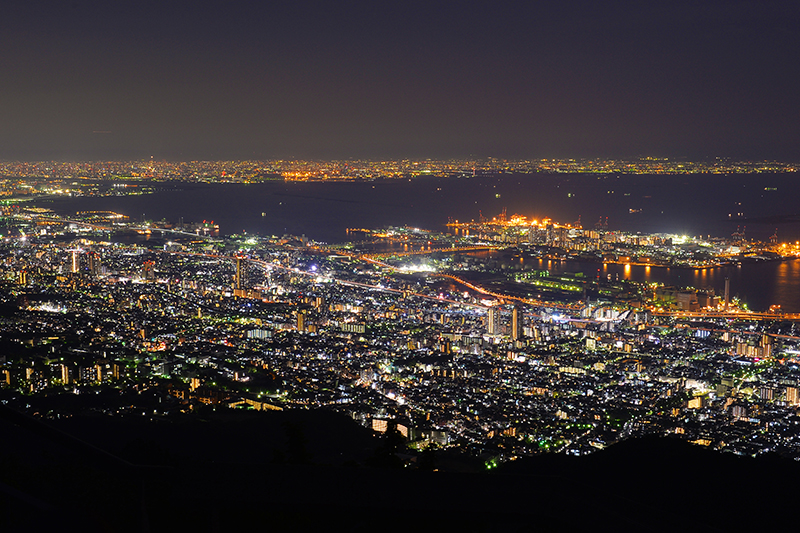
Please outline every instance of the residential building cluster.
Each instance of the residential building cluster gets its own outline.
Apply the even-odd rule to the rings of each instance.
[[[379,433],[399,432],[412,448],[447,447],[485,458],[488,467],[520,456],[552,451],[582,455],[637,434],[673,434],[698,444],[746,455],[774,452],[800,458],[800,334],[792,320],[767,320],[744,312],[698,318],[677,307],[658,313],[605,294],[618,280],[597,282],[563,306],[556,300],[531,303],[522,298],[482,289],[480,274],[468,285],[458,281],[466,269],[487,273],[491,259],[469,258],[469,251],[443,251],[468,244],[452,237],[399,228],[385,232],[429,256],[428,269],[404,269],[353,250],[322,248],[302,238],[153,234],[133,243],[115,242],[113,228],[70,225],[70,221],[11,214],[6,223],[20,225],[24,237],[2,239],[0,304],[0,397],[4,403],[48,419],[88,412],[155,419],[215,409],[329,409],[342,412]],[[553,276],[532,270],[509,270],[508,285],[553,280]],[[582,280],[566,278],[560,281],[565,287]],[[627,284],[622,291],[640,290]]]

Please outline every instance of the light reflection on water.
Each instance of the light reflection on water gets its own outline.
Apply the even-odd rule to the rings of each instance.
[[[681,287],[692,287],[698,289],[712,288],[720,296],[724,294],[725,278],[730,277],[730,297],[739,297],[753,310],[766,310],[772,305],[780,305],[784,312],[800,312],[800,259],[756,263],[725,267],[700,269],[682,268],[667,268],[625,264],[591,263],[531,258],[526,261],[526,267],[538,270],[548,270],[553,273],[582,272],[587,278],[622,279],[640,282],[652,282]]]
[[[629,231],[725,235],[735,231],[740,222],[729,219],[728,207],[737,201],[749,217],[755,217],[747,227],[748,237],[767,239],[775,227],[756,223],[758,216],[795,213],[800,181],[789,175],[699,176],[690,180],[664,180],[662,176],[636,176],[511,175],[477,179],[421,178],[413,181],[393,180],[359,183],[287,183],[277,181],[254,185],[183,184],[174,190],[148,195],[117,197],[74,197],[41,204],[67,216],[81,210],[112,210],[139,220],[143,218],[193,221],[216,220],[223,234],[254,232],[269,235],[295,234],[327,242],[351,240],[344,228],[395,226],[409,225],[443,232],[448,218],[468,220],[499,214],[502,209],[534,218],[546,216],[562,222],[610,217],[611,228]],[[525,261],[525,267],[581,272],[594,277],[599,266],[602,275],[681,286],[713,287],[718,294],[723,292],[725,275],[731,278],[731,296],[739,295],[753,309],[765,309],[776,303],[787,311],[800,312],[800,261],[773,262],[703,270],[614,265]],[[800,224],[780,226],[780,239],[800,240]],[[613,182],[616,195],[607,196],[608,184]],[[765,182],[773,189],[780,193],[766,192]]]

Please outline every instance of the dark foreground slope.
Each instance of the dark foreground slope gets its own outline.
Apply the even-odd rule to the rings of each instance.
[[[793,496],[800,471],[794,462],[777,458],[742,458],[710,451],[668,439],[633,439],[587,457],[544,456],[512,462],[490,473],[432,472],[395,467],[400,461],[378,460],[386,453],[384,444],[343,416],[323,412],[297,411],[268,416],[243,414],[202,421],[152,423],[108,418],[75,418],[44,427],[9,415],[0,419],[0,508],[3,531],[39,530],[78,531],[242,531],[252,529],[367,531],[461,530],[468,531],[592,530],[649,531],[727,531],[771,528],[793,517]]]

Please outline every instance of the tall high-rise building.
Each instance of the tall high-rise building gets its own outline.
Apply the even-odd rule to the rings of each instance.
[[[786,387],[786,402],[793,406],[797,406],[800,402],[800,395],[797,387]]]
[[[774,337],[768,334],[763,334],[760,340],[760,346],[763,347],[770,346],[772,345],[774,341]]]
[[[78,273],[80,269],[80,256],[78,250],[73,250],[71,253],[71,273]]]
[[[724,308],[726,312],[729,308],[730,296],[730,281],[729,277],[725,277],[724,294]]]
[[[758,395],[761,400],[766,401],[772,401],[774,398],[774,388],[767,386],[761,386],[758,391]]]
[[[72,381],[72,375],[71,368],[65,364],[61,364],[60,367],[61,376],[61,380],[64,385],[69,385]]]
[[[515,305],[512,311],[512,339],[516,341],[521,339],[523,335],[522,313],[522,309],[518,306]]]
[[[488,323],[487,327],[489,335],[496,335],[500,333],[500,314],[498,306],[491,306],[488,311]]]
[[[244,274],[243,270],[244,266],[243,261],[241,256],[236,256],[236,272],[234,280],[234,289],[238,290],[242,290],[244,285]]]
[[[98,254],[95,252],[91,252],[87,254],[87,263],[88,269],[91,275],[96,276],[100,273],[100,263]]]

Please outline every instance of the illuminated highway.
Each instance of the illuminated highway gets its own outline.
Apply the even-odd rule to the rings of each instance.
[[[482,294],[489,295],[502,300],[510,300],[540,307],[551,307],[575,312],[581,310],[584,306],[578,303],[572,304],[568,304],[523,298],[495,292],[491,291],[460,278],[449,274],[438,273],[433,275],[439,277],[444,277],[450,279]]]

